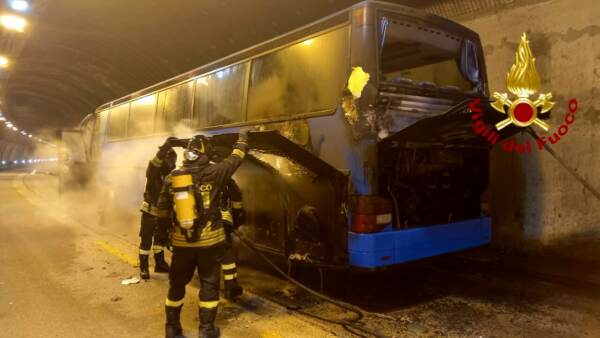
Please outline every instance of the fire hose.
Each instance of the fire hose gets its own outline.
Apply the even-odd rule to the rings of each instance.
[[[561,158],[556,153],[548,144],[544,143],[543,146],[546,151],[564,168],[579,182],[590,192],[600,201],[600,193],[592,186],[579,174],[569,165]],[[531,136],[535,139],[539,139],[539,137],[533,129],[530,126],[527,130]]]
[[[381,338],[387,338],[387,336],[373,330],[360,325],[360,321],[364,318],[364,311],[358,307],[333,299],[326,295],[316,291],[298,281],[286,273],[273,262],[257,249],[253,245],[249,240],[245,238],[236,231],[232,231],[240,241],[243,244],[249,249],[256,254],[283,277],[295,285],[316,297],[345,310],[356,314],[356,317],[350,320],[336,320],[326,318],[301,310],[299,306],[292,306],[286,305],[286,308],[304,315],[324,321],[340,325],[349,332],[360,337],[367,337],[354,331],[353,330],[359,331],[374,337]]]

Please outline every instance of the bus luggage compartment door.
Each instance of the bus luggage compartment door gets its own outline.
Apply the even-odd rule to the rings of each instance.
[[[474,132],[472,115],[469,109],[470,101],[464,101],[444,114],[437,116],[423,119],[381,141],[378,146],[379,170],[379,191],[381,195],[390,198],[394,203],[394,223],[396,228],[401,228],[432,224],[448,223],[453,221],[481,216],[480,203],[482,194],[486,191],[488,184],[488,173],[489,153],[493,145],[490,141]],[[484,110],[483,114],[486,124],[492,128],[494,124],[505,117],[491,108],[488,103],[481,100],[479,107]],[[497,133],[497,143],[520,130],[515,127],[508,127]]]
[[[250,133],[249,139],[250,151],[234,178],[242,190],[244,207],[246,211],[246,225],[242,230],[254,243],[259,249],[316,264],[331,264],[335,261],[345,259],[348,253],[345,249],[346,233],[346,220],[342,206],[346,197],[347,178],[340,172],[307,150],[282,136],[276,131]],[[217,145],[231,146],[235,142],[236,134],[213,135],[213,142]]]
[[[488,187],[488,166],[491,143],[473,131],[473,122],[468,107],[469,102],[465,101],[441,115],[423,119],[381,141],[378,146],[379,170],[379,194],[393,202],[393,226],[388,233],[378,234],[379,238],[368,238],[364,235],[350,234],[349,240],[351,264],[363,267],[373,267],[398,263],[448,253],[482,245],[490,241],[489,228],[491,224],[481,208],[482,198]],[[377,261],[377,253],[364,254],[372,240],[383,241],[388,245],[376,245],[379,249],[388,247],[387,262]],[[491,122],[503,118],[486,109],[485,118]],[[513,134],[517,131],[511,128],[498,135],[500,140]]]

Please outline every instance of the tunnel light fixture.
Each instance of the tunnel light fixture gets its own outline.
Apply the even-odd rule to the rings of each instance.
[[[302,44],[306,46],[309,46],[313,44],[314,43],[314,39],[308,39],[302,42]]]
[[[1,163],[2,165],[6,165],[6,161],[4,160],[2,160]]]
[[[10,3],[11,8],[17,11],[21,11],[23,12],[28,10],[30,6],[28,1],[24,0],[11,0]]]
[[[7,29],[19,32],[23,32],[27,23],[27,21],[22,17],[17,15],[9,14],[5,14],[1,16],[0,17],[0,24]]]
[[[9,60],[8,58],[4,56],[0,56],[0,67],[3,68],[7,68],[9,65]]]
[[[202,77],[197,80],[198,82],[199,83],[205,86],[208,86],[209,85],[207,80],[206,77]]]
[[[56,144],[54,144],[50,142],[35,136],[33,134],[29,133],[25,130],[21,130],[14,125],[11,121],[9,121],[4,117],[3,116],[1,112],[0,113],[0,121],[4,123],[6,128],[11,129],[16,132],[17,132],[23,136],[28,138],[39,143],[41,143],[47,145],[47,146],[57,148]]]
[[[156,96],[154,93],[153,95],[149,95],[141,98],[135,103],[138,103],[144,105],[154,105],[156,100]]]

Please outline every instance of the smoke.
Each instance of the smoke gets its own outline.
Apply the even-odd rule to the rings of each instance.
[[[98,225],[109,231],[122,235],[128,238],[135,238],[139,229],[140,207],[142,203],[146,182],[146,169],[150,161],[155,156],[159,146],[163,144],[167,137],[188,138],[194,135],[194,130],[185,124],[181,123],[172,128],[172,132],[164,135],[120,141],[113,141],[104,143],[99,156],[95,161],[78,164],[73,162],[69,164],[68,172],[64,172],[60,175],[61,187],[61,202],[71,217],[82,223],[90,223]],[[174,148],[178,156],[177,165],[181,165],[183,157],[183,148]]]

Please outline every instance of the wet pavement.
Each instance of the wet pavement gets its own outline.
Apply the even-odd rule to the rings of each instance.
[[[57,177],[43,174],[0,173],[0,196],[4,213],[0,225],[0,337],[160,337],[163,333],[163,305],[168,283],[166,276],[153,274],[151,281],[125,286],[121,285],[121,280],[136,275],[137,221],[98,224],[99,210],[85,202],[95,196],[79,195],[67,202],[57,195]],[[600,337],[600,297],[597,293],[513,273],[485,269],[455,260],[437,259],[409,265],[394,270],[372,274],[326,274],[325,287],[340,299],[366,310],[362,325],[390,337]],[[246,263],[240,269],[240,280],[249,292],[237,303],[223,302],[218,318],[224,337],[357,337],[340,326],[286,310],[286,304],[310,314],[334,320],[351,319],[353,315],[307,294],[275,274],[246,251],[241,251]],[[182,320],[187,337],[196,337],[198,324],[196,309],[197,281],[188,287]],[[292,275],[314,287],[318,287],[319,276],[316,270],[293,267]],[[73,199],[82,202],[76,210],[69,206]],[[67,218],[68,212],[75,212],[75,216]]]

